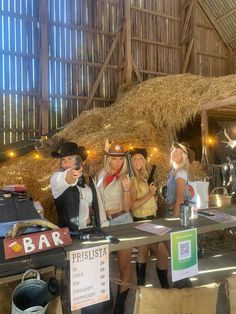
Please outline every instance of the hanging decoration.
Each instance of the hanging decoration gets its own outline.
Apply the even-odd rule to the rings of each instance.
[[[236,140],[231,139],[226,130],[226,128],[224,128],[224,133],[225,137],[229,140],[227,141],[222,141],[222,142],[227,144],[226,147],[231,147],[231,149],[234,149],[236,146]]]

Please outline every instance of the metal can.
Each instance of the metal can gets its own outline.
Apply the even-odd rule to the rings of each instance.
[[[185,227],[190,226],[191,211],[191,207],[187,203],[184,203],[180,204],[180,225]]]

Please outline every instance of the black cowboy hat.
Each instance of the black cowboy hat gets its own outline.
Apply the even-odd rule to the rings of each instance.
[[[132,156],[136,154],[140,154],[143,155],[144,158],[147,159],[147,152],[145,148],[134,147],[134,148],[130,150],[131,157]]]
[[[192,163],[195,159],[195,152],[191,149],[190,148],[188,143],[184,142],[179,143],[175,142],[172,145],[172,149],[174,148],[178,148],[184,151],[186,154],[190,163]]]
[[[72,142],[65,142],[63,143],[62,143],[58,151],[55,151],[51,153],[51,156],[55,158],[61,158],[74,155],[79,155],[84,162],[87,158],[88,154],[86,148],[83,146],[78,146],[76,143]]]

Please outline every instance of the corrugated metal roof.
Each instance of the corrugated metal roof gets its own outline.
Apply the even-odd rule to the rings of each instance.
[[[197,0],[202,7],[214,25],[227,46],[232,48],[236,48],[236,0]]]

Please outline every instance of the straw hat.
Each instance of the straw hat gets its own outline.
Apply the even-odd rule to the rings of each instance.
[[[181,142],[181,143],[174,142],[172,145],[172,149],[177,148],[178,148],[184,151],[187,155],[189,162],[192,163],[195,159],[195,152],[189,148],[189,144],[185,142]]]

